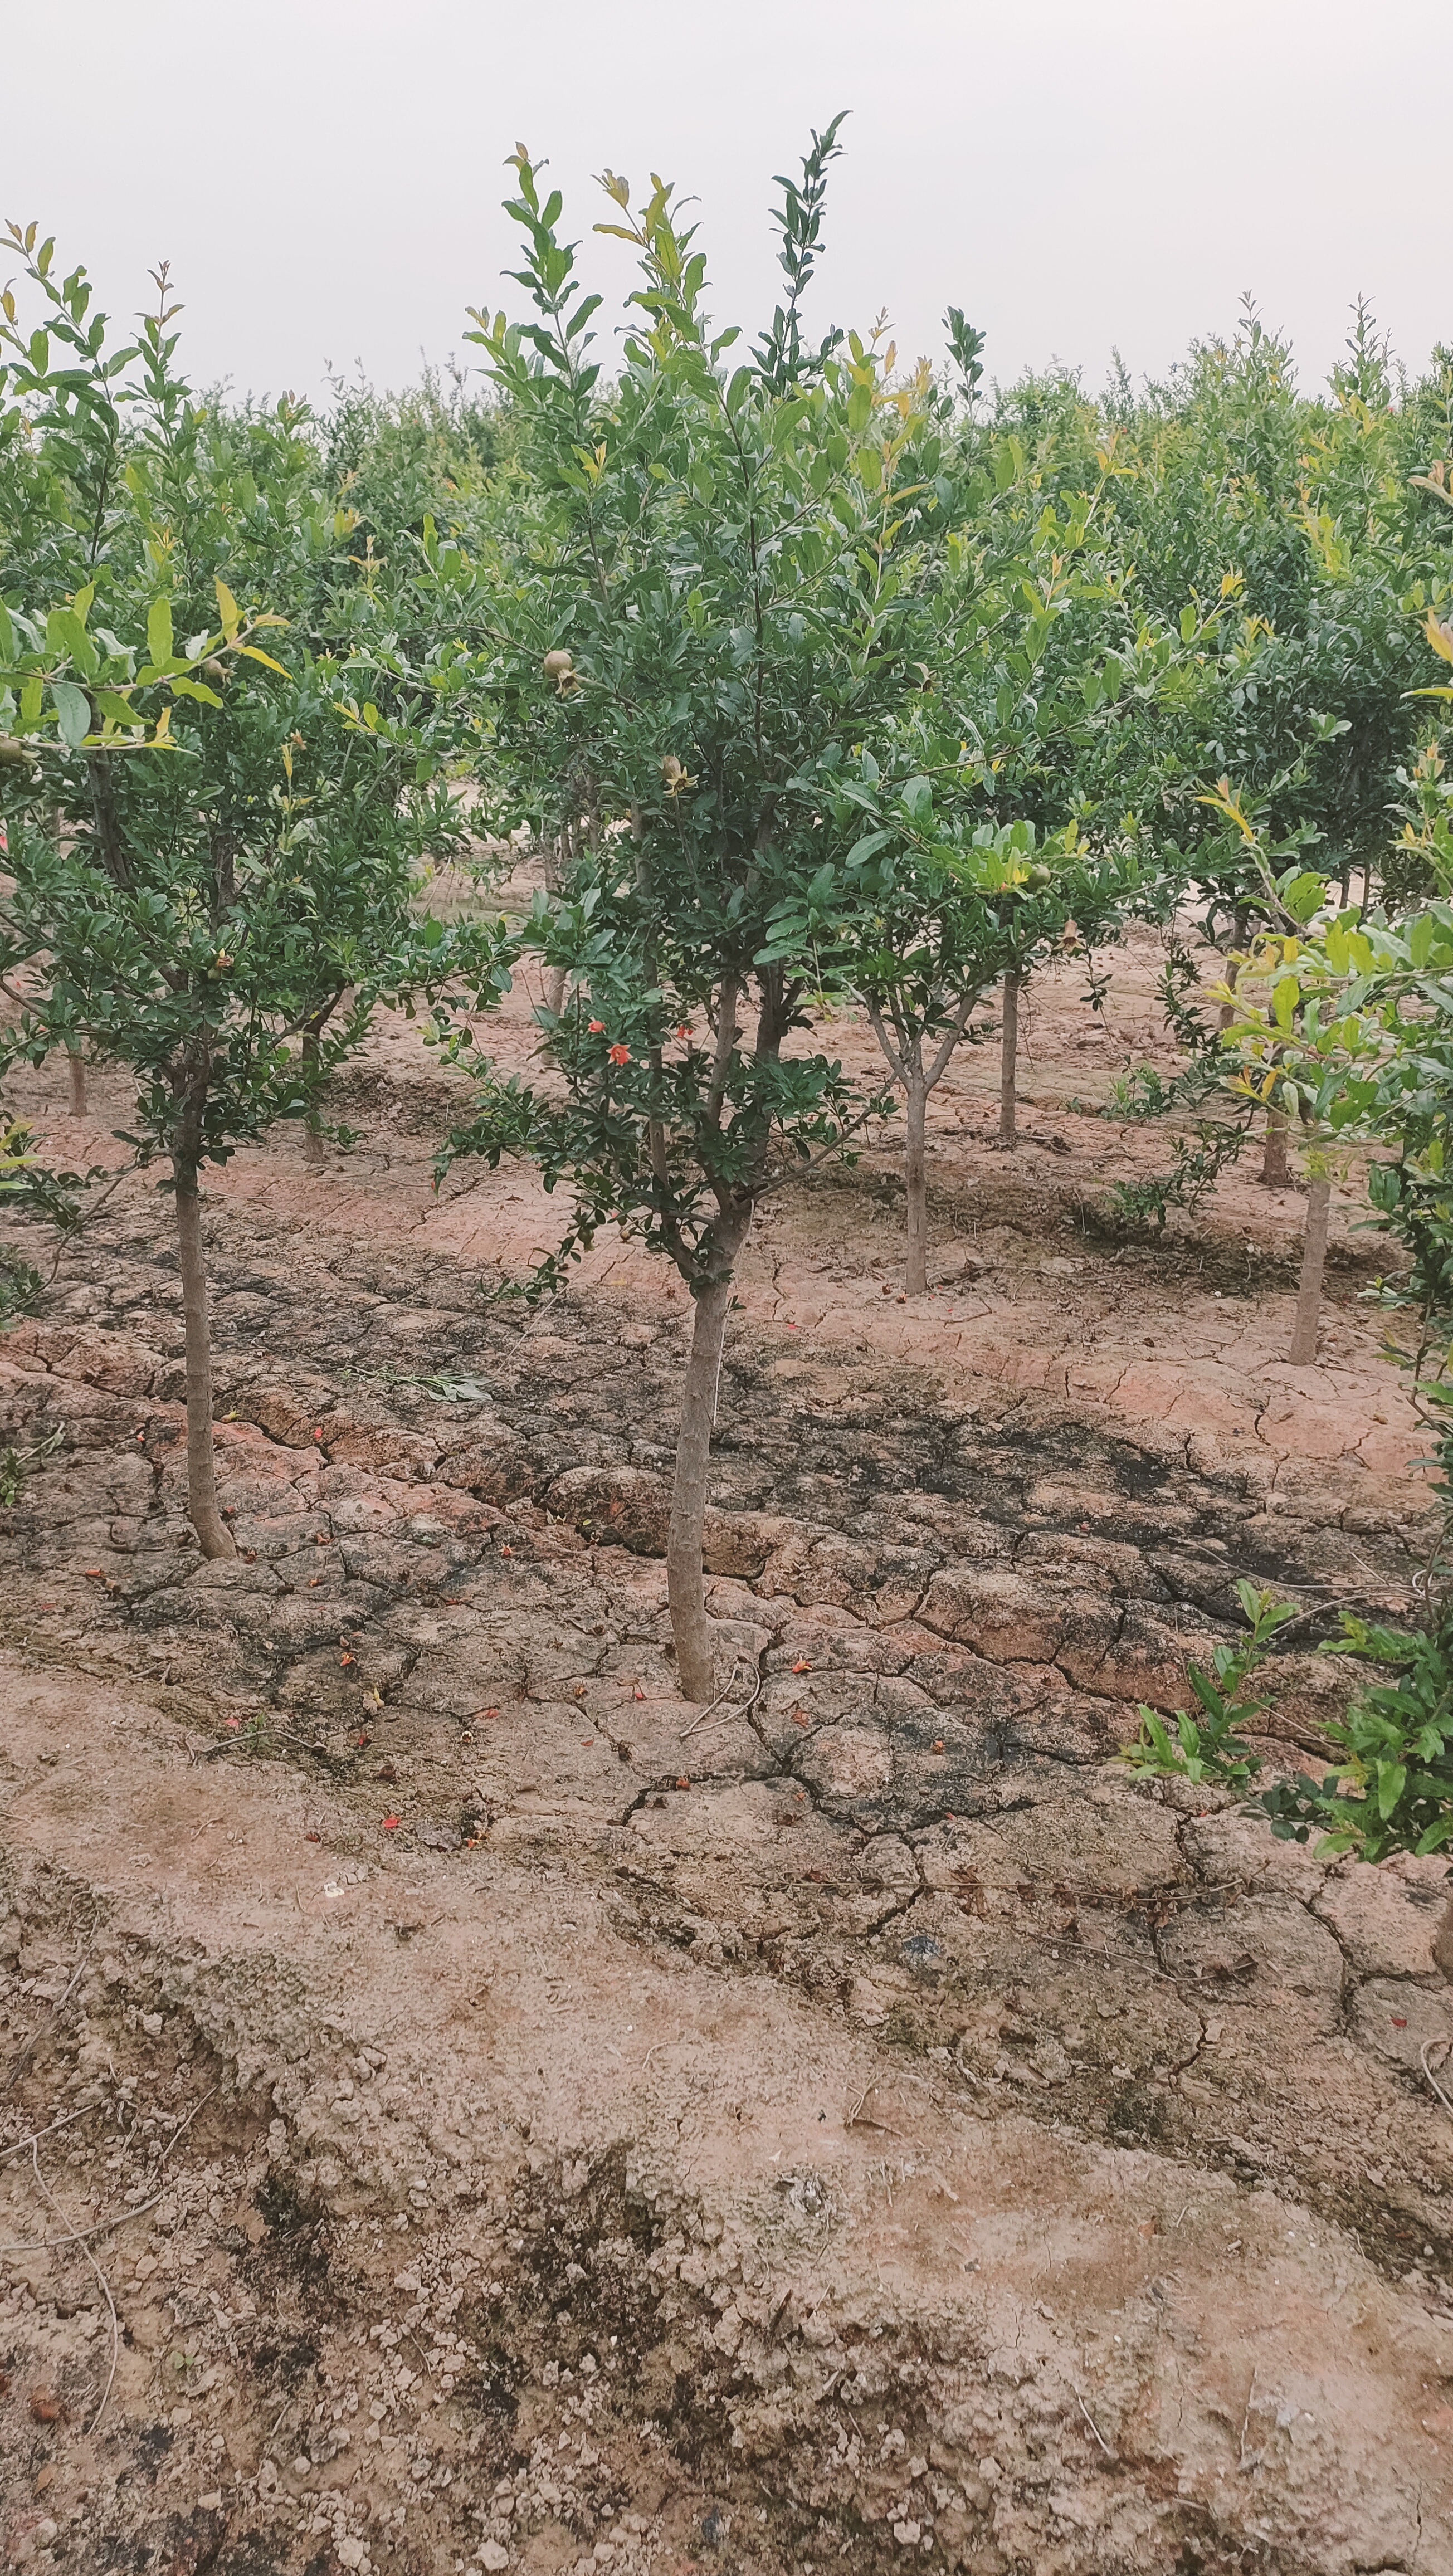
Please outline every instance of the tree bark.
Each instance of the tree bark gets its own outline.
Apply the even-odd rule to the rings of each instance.
[[[1287,1120],[1283,1113],[1269,1109],[1267,1113],[1262,1166],[1259,1177],[1261,1185],[1282,1190],[1291,1184],[1287,1155]]]
[[[96,844],[104,868],[115,884],[123,888],[129,884],[129,871],[117,804],[112,756],[99,752],[87,754],[87,772],[91,798]],[[92,706],[93,727],[96,719]]]
[[[1302,1260],[1290,1356],[1293,1365],[1312,1365],[1317,1357],[1319,1317],[1328,1232],[1331,1178],[1323,1176],[1310,1179]]]
[[[1016,1145],[1016,1091],[1018,1016],[1020,981],[1018,975],[1006,974],[1003,980],[1003,999],[1000,1100],[1000,1139],[1011,1151]]]
[[[69,1113],[72,1117],[84,1118],[88,1112],[86,1067],[83,1051],[73,1047],[67,1047],[69,1086]]]
[[[569,827],[563,824],[558,840],[546,835],[544,851],[545,863],[544,872],[547,891],[557,896],[564,891],[571,854]],[[566,975],[563,966],[547,970],[544,991],[545,1008],[558,1020],[563,1009]]]
[[[188,1493],[188,1513],[206,1559],[234,1558],[236,1545],[221,1518],[217,1500],[213,1440],[209,1302],[202,1237],[197,1161],[173,1154],[177,1232],[182,1282],[185,1336]]]
[[[310,1169],[321,1169],[324,1164],[324,1151],[315,1096],[316,1072],[320,1053],[318,1025],[310,1023],[304,1026],[301,1042],[301,1056],[310,1092],[310,1104],[305,1114],[304,1135],[304,1161]]]
[[[908,1296],[922,1295],[927,1289],[928,1223],[926,1193],[926,1115],[927,1085],[921,1072],[910,1069],[906,1089],[906,1240],[905,1285]]]
[[[711,1700],[715,1686],[713,1624],[707,1616],[704,1598],[702,1552],[711,1442],[726,1324],[731,1305],[734,1263],[747,1223],[746,1217],[713,1228],[713,1275],[695,1296],[692,1340],[683,1393],[667,1543],[668,1597],[682,1696],[697,1703]]]

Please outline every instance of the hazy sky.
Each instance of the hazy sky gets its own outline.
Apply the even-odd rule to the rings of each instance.
[[[1365,291],[1410,366],[1453,333],[1447,113],[1453,37],[1445,0],[754,0],[514,0],[243,0],[219,10],[188,0],[71,0],[64,10],[0,0],[0,217],[40,218],[68,265],[83,259],[118,315],[143,301],[147,268],[169,257],[187,307],[184,348],[194,383],[227,373],[237,389],[320,391],[328,365],[396,386],[462,347],[463,307],[521,299],[499,276],[511,255],[502,162],[518,136],[550,162],[593,284],[625,287],[630,251],[589,236],[604,207],[589,174],[611,165],[640,187],[654,167],[697,196],[717,318],[759,326],[776,295],[765,211],[772,179],[839,106],[852,109],[828,207],[828,257],[812,318],[863,325],[886,305],[904,357],[941,348],[940,314],[951,300],[989,333],[985,364],[1000,377],[1057,356],[1099,387],[1117,345],[1134,375],[1163,370],[1194,336],[1230,329],[1244,288],[1293,336],[1303,381],[1320,379],[1339,352],[1351,297]]]

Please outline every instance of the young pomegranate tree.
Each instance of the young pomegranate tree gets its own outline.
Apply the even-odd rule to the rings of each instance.
[[[402,657],[383,607],[350,597],[330,619],[329,562],[348,534],[324,505],[305,421],[287,406],[260,421],[205,414],[175,373],[167,291],[133,347],[111,351],[82,269],[58,281],[33,229],[17,239],[46,327],[24,336],[6,290],[0,392],[10,400],[0,510],[7,546],[0,624],[0,775],[11,875],[0,901],[0,974],[23,1003],[0,1060],[86,1046],[129,1071],[136,1089],[128,1142],[140,1164],[168,1165],[185,1316],[189,1513],[205,1556],[235,1552],[217,1503],[212,1442],[209,1308],[202,1232],[201,1175],[283,1117],[306,1116],[328,1072],[363,1036],[375,1001],[412,983],[438,990],[456,970],[483,1000],[492,991],[489,937],[414,920],[409,901],[417,852],[447,844],[457,828],[441,772],[461,719],[453,648],[414,668]]]
[[[906,1290],[913,1297],[928,1288],[927,1107],[961,1043],[977,1038],[971,1014],[1000,985],[1018,985],[1050,958],[1083,958],[1112,928],[1138,889],[1139,873],[1134,858],[1097,855],[1072,823],[1040,842],[1033,823],[976,823],[974,803],[965,812],[952,762],[945,764],[949,792],[936,796],[933,771],[888,781],[866,751],[823,794],[836,806],[841,840],[849,837],[852,818],[872,823],[849,847],[840,885],[813,887],[813,915],[779,914],[773,936],[791,941],[815,932],[832,961],[832,974],[860,997],[905,1110]]]
[[[812,222],[782,223],[792,298],[756,357],[731,366],[732,329],[715,331],[704,312],[705,261],[659,180],[637,213],[626,181],[607,175],[613,232],[639,257],[616,381],[606,385],[589,353],[596,298],[577,291],[574,246],[559,236],[561,205],[522,150],[511,215],[521,229],[532,320],[475,317],[492,378],[509,399],[527,477],[519,522],[480,570],[480,620],[497,638],[490,718],[501,775],[501,819],[570,830],[573,860],[560,898],[542,897],[527,935],[557,980],[541,1027],[558,1086],[546,1092],[483,1077],[476,1118],[451,1141],[451,1152],[529,1151],[574,1200],[568,1230],[546,1280],[607,1221],[639,1235],[677,1265],[694,1301],[670,1518],[667,1583],[682,1690],[708,1700],[717,1684],[714,1636],[703,1599],[701,1545],[716,1391],[736,1265],[761,1194],[842,1144],[870,1109],[812,1037],[825,952],[814,889],[852,897],[842,866],[859,826],[840,819],[822,781],[890,741],[923,688],[924,630],[946,614],[931,530],[945,508],[927,375],[896,385],[892,350],[854,336],[805,352],[796,316],[817,241]]]

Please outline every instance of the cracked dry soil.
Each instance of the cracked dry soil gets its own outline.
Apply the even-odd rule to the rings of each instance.
[[[4,1522],[0,2418],[3,2563],[218,2576],[498,2570],[795,2576],[923,2564],[977,2576],[1453,2569],[1453,2126],[1419,2060],[1453,2025],[1431,1954],[1444,1866],[1355,1869],[1276,1843],[1226,1802],[1141,1791],[1108,1764],[1140,1701],[1178,1702],[1186,1658],[1232,1630],[1238,1574],[1288,1585],[1310,1613],[1279,1662],[1274,1760],[1314,1753],[1344,1677],[1310,1651],[1336,1600],[1404,1605],[1417,1533],[1405,1483],[1324,1452],[1298,1470],[1074,1392],[1068,1364],[966,1377],[926,1329],[917,1356],[890,1298],[893,1209],[873,1172],[787,1203],[746,1278],[724,1380],[709,1565],[736,1666],[705,1717],[675,1693],[660,1550],[684,1316],[656,1274],[600,1274],[535,1319],[481,1299],[482,1265],[340,1174],[297,1217],[289,1139],[213,1193],[220,1463],[239,1559],[203,1567],[183,1518],[178,1289],[153,1208],[133,1185],[68,1261],[55,1310],[4,1345],[5,1441],[59,1436]],[[1097,1257],[1029,1176],[991,1186],[1004,1262]],[[825,1264],[850,1326],[787,1335]],[[1237,1329],[1254,1336],[1268,1292],[1246,1283]],[[1135,1303],[1103,1253],[1105,1313]],[[1281,1383],[1285,1421],[1318,1395]]]

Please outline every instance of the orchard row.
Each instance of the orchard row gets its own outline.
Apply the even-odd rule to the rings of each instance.
[[[1395,380],[1364,308],[1325,398],[1298,395],[1285,348],[1248,312],[1231,344],[1198,347],[1169,386],[1092,400],[1060,376],[986,389],[979,335],[951,308],[944,364],[904,367],[885,331],[805,333],[837,124],[814,142],[775,214],[787,299],[754,347],[710,315],[706,257],[662,182],[640,204],[609,174],[607,233],[628,245],[634,274],[609,342],[537,165],[514,159],[523,314],[471,312],[484,393],[342,394],[333,413],[202,400],[183,378],[167,271],[134,339],[118,338],[34,227],[11,229],[18,279],[0,298],[0,774],[10,873],[0,897],[5,1062],[100,1055],[134,1078],[133,1152],[170,1179],[186,1311],[189,1507],[204,1555],[232,1552],[215,1493],[201,1174],[287,1117],[321,1134],[328,1082],[387,1002],[423,1003],[427,1035],[475,1076],[473,1107],[440,1156],[533,1156],[569,1211],[540,1288],[613,1223],[673,1261],[695,1300],[667,1552],[682,1689],[709,1701],[719,1662],[700,1567],[713,1403],[736,1263],[757,1202],[903,1106],[909,1293],[927,1286],[925,1135],[930,1096],[992,1000],[1001,1013],[1010,1140],[1017,996],[1050,958],[1095,956],[1131,915],[1168,928],[1167,1003],[1186,1061],[1174,1084],[1144,1080],[1132,1105],[1190,1126],[1151,1208],[1203,1191],[1254,1126],[1271,1161],[1299,1152],[1310,1187],[1295,1357],[1313,1359],[1328,1189],[1338,1158],[1370,1150],[1377,1215],[1411,1253],[1419,1400],[1442,1435],[1453,1302],[1453,1215],[1444,1178],[1453,1070],[1453,812],[1437,737],[1453,572],[1453,359],[1418,386]],[[1347,1640],[1417,1679],[1282,1830],[1329,1824],[1347,1848],[1435,1847],[1453,1827],[1440,1566],[1419,1641]],[[1248,1657],[1197,1685],[1204,1723],[1146,1730],[1137,1759],[1244,1780],[1242,1683],[1275,1627],[1275,1604],[1251,1601]],[[436,920],[420,902],[427,864],[456,859],[490,888],[489,846],[524,835],[545,854],[545,887],[527,919]],[[545,971],[541,1087],[491,1071],[487,1016],[526,954]],[[0,1186],[14,1203],[74,1223],[77,1203],[13,1122],[1,1137]],[[824,1044],[824,1013],[856,1001],[882,1053],[879,1083],[853,1081]],[[1193,927],[1223,952],[1225,978],[1207,986],[1182,940]],[[14,1260],[0,1274],[11,1311],[43,1292]]]

